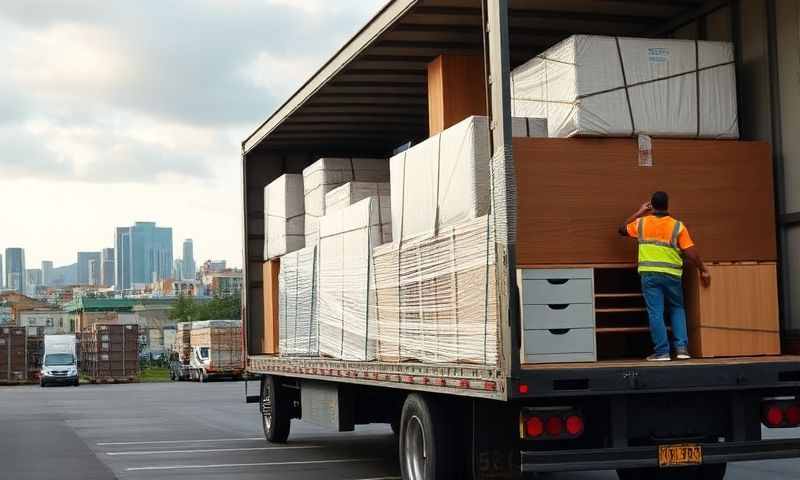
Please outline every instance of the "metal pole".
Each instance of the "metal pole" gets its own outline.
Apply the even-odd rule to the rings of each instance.
[[[491,136],[490,140],[491,162],[491,210],[496,236],[496,268],[499,315],[499,330],[502,340],[500,356],[506,375],[514,376],[520,366],[519,349],[519,302],[516,281],[516,187],[512,149],[510,72],[510,54],[508,10],[508,0],[484,0],[484,10],[486,14],[486,40],[488,44],[488,112]]]

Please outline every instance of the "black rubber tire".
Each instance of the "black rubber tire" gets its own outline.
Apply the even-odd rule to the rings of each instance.
[[[200,369],[199,376],[199,381],[202,383],[208,383],[209,379],[209,377],[207,373],[205,371],[201,370]]]
[[[399,455],[402,478],[406,480],[420,480],[459,479],[466,478],[464,463],[457,458],[460,453],[462,458],[467,457],[466,452],[458,452],[459,447],[463,443],[453,437],[454,431],[450,419],[449,410],[444,404],[444,400],[428,395],[414,393],[407,397],[403,406],[400,423],[399,446]],[[423,457],[416,466],[411,454],[415,443],[424,450]],[[422,442],[415,440],[419,438],[421,432]]]
[[[43,379],[41,380],[40,381],[40,386],[41,388],[45,388],[46,387],[46,383]]]
[[[261,399],[260,408],[262,416],[262,425],[266,440],[272,443],[286,443],[290,433],[291,419],[289,394],[281,384],[279,377],[271,376],[267,375],[262,378],[261,387]]]
[[[75,387],[79,387],[80,385],[80,380],[78,379],[76,380],[75,381],[73,385]]]

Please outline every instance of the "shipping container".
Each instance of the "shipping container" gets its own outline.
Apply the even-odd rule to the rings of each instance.
[[[644,1],[633,0],[391,0],[242,143],[244,246],[243,330],[248,372],[261,376],[260,407],[262,425],[269,442],[286,442],[293,417],[345,432],[365,423],[390,423],[398,434],[403,479],[508,478],[551,471],[616,470],[621,479],[656,478],[668,469],[673,478],[723,479],[728,462],[800,456],[800,261],[800,138],[790,130],[800,121],[800,2],[793,0]],[[361,246],[378,277],[376,292],[374,326],[397,334],[353,335],[360,350],[344,355],[353,328],[328,329],[332,316],[319,310],[348,303],[326,301],[324,243],[316,240],[282,259],[278,276],[264,251],[264,188],[283,174],[300,174],[320,158],[387,159],[404,168],[402,198],[392,193],[392,244]],[[650,348],[647,319],[637,273],[635,244],[618,238],[617,226],[656,188],[672,192],[676,214],[686,220],[713,271],[712,289],[703,289],[687,268],[686,295],[694,359],[653,364],[642,359]],[[441,176],[455,154],[438,155],[451,127],[472,116],[488,116],[486,129],[471,133],[474,151],[486,150],[486,176]],[[276,328],[274,311],[287,305],[276,283],[282,273],[297,292],[317,292],[324,297],[294,299],[291,325],[305,337]],[[546,117],[551,139],[519,134],[515,115]],[[483,308],[482,343],[465,350],[461,339],[474,340],[477,329],[460,320],[474,318],[475,304],[461,309],[462,291]],[[607,52],[591,59],[602,74],[574,73],[575,48]],[[551,75],[574,78],[563,97],[549,89]],[[601,98],[613,112],[613,126],[605,114],[592,118],[591,104]],[[451,205],[437,193],[455,185],[458,201]],[[406,238],[397,221],[415,234],[433,229],[433,236]],[[786,429],[783,436],[763,435],[763,429]],[[468,195],[487,190],[485,205]],[[428,162],[410,163],[426,147]],[[484,230],[467,227],[485,217]],[[603,37],[572,41],[577,34]],[[439,270],[442,257],[454,266]],[[282,332],[275,353],[274,331]],[[478,269],[467,267],[482,254]],[[373,320],[363,312],[368,332]]]
[[[9,327],[0,327],[0,383],[7,384],[11,384],[24,383],[28,381],[27,337],[24,327]]]
[[[92,383],[118,383],[137,382],[139,378],[139,329],[137,324],[95,324],[82,331],[80,339],[81,371]]]

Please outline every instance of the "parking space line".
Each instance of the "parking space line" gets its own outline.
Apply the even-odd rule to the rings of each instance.
[[[166,450],[144,451],[106,452],[106,455],[112,456],[127,455],[145,455],[168,454],[201,453],[223,452],[246,451],[279,450],[307,449],[320,448],[323,447],[313,445],[309,446],[293,446],[271,447],[232,448],[214,449],[201,449],[179,450]]]
[[[191,443],[214,442],[252,441],[265,440],[264,437],[253,437],[249,438],[229,438],[207,439],[195,439],[173,440],[149,441],[119,442],[105,442],[95,443],[99,446],[132,445],[157,444],[182,443]]]
[[[265,466],[279,466],[302,465],[320,464],[343,463],[372,462],[383,460],[379,458],[353,458],[351,459],[315,460],[299,461],[275,462],[244,463],[226,464],[194,465],[153,466],[137,467],[132,467],[126,468],[126,471],[146,471],[167,470],[190,469],[202,469],[219,468],[242,467]]]

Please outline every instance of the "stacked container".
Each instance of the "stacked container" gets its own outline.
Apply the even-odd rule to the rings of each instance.
[[[27,356],[26,333],[24,327],[0,327],[0,383],[18,383],[27,381]]]
[[[139,329],[137,324],[110,325],[104,324],[95,324],[82,332],[80,349],[81,353],[81,371],[94,383],[138,382],[139,374],[138,349],[139,343]]]

